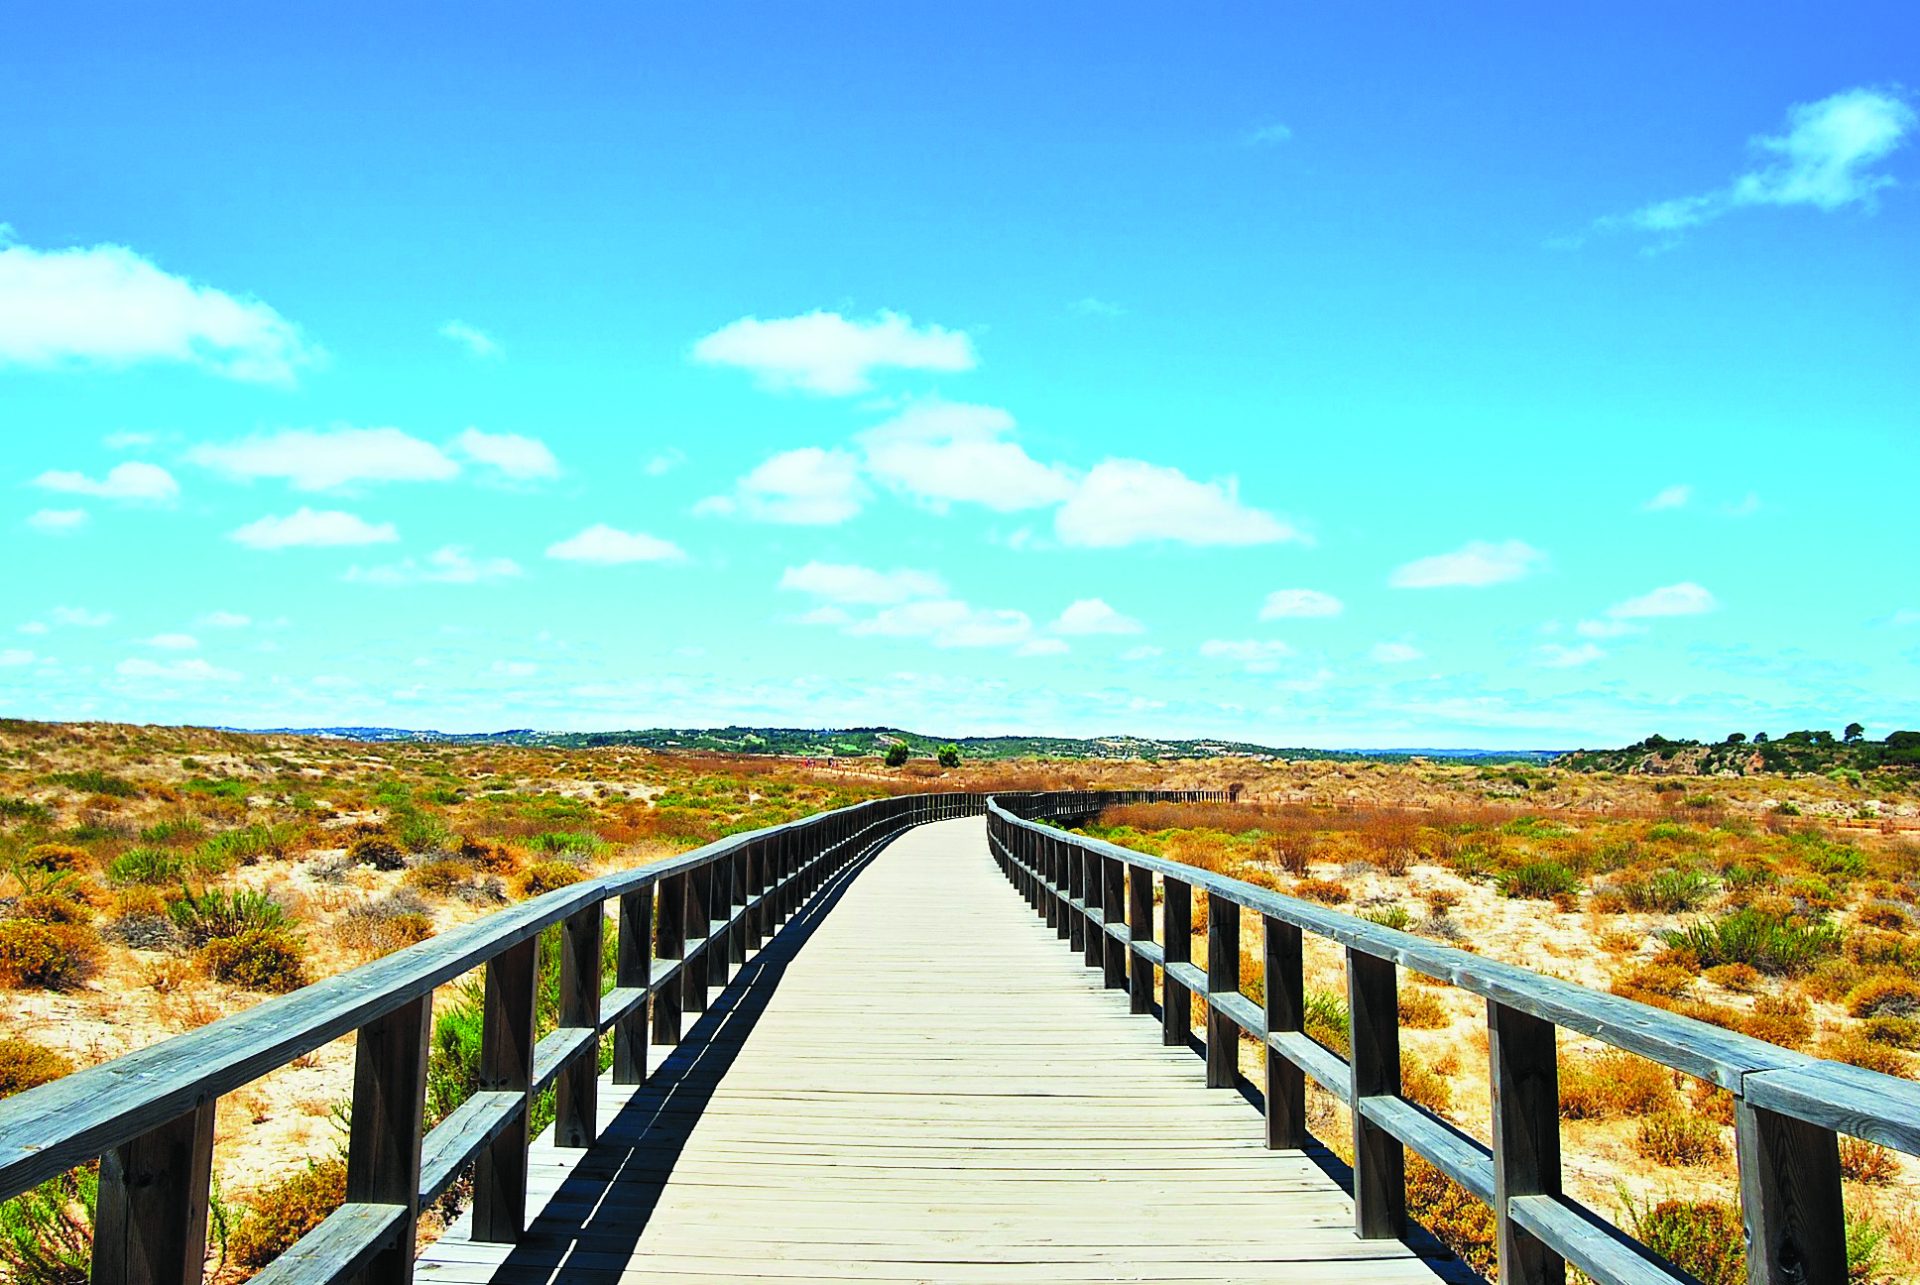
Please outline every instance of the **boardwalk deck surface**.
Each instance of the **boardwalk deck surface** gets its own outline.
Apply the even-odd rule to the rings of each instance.
[[[440,1285],[758,1281],[1082,1282],[1434,1281],[1435,1269],[1399,1242],[1356,1239],[1350,1199],[1312,1156],[1263,1149],[1259,1117],[1236,1092],[1205,1089],[1201,1060],[1161,1045],[1159,1022],[1128,1016],[1125,993],[1105,989],[1022,903],[989,858],[978,818],[925,825],[907,834],[777,936],[677,1049],[657,1050],[650,1084],[636,1091],[600,1084],[602,1140],[589,1152],[534,1145],[529,1235],[516,1247],[473,1244],[464,1218],[419,1259],[419,1280]]]

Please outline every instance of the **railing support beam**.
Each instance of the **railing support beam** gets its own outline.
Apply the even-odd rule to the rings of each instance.
[[[206,1256],[212,1145],[216,1102],[209,1101],[105,1154],[101,1159],[90,1279],[98,1285],[200,1285]]]

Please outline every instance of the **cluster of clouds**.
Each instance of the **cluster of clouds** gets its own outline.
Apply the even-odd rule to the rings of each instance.
[[[886,420],[856,433],[843,446],[806,445],[773,454],[740,477],[729,492],[700,501],[695,512],[790,525],[838,525],[859,516],[881,491],[938,514],[966,504],[1003,514],[1051,510],[1053,540],[1068,548],[1117,548],[1151,541],[1214,547],[1306,541],[1305,535],[1285,519],[1241,501],[1235,478],[1197,480],[1172,467],[1128,458],[1107,458],[1084,470],[1036,459],[1016,438],[1017,421],[1007,409],[928,395],[900,403]],[[744,370],[762,389],[837,397],[870,391],[878,369],[947,374],[972,370],[979,361],[970,337],[963,331],[914,324],[909,316],[885,311],[866,321],[818,311],[782,319],[742,318],[700,339],[691,350],[695,362]]]

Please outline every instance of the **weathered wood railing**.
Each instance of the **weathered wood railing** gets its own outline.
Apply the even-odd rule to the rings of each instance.
[[[345,1204],[254,1279],[264,1285],[319,1285],[355,1277],[375,1285],[409,1281],[418,1214],[472,1165],[474,1238],[513,1243],[524,1231],[532,1095],[555,1088],[555,1143],[584,1148],[595,1140],[598,1053],[602,1036],[612,1034],[614,1083],[639,1084],[647,1077],[649,1042],[679,1043],[685,1014],[706,1009],[710,988],[726,986],[731,971],[832,878],[915,824],[983,813],[989,798],[976,793],[913,795],[877,800],[725,839],[676,858],[564,887],[251,1010],[0,1101],[0,1200],[96,1159],[100,1161],[92,1266],[93,1285],[198,1285],[206,1252],[215,1109],[218,1098],[340,1036],[356,1032]],[[434,989],[484,966],[483,1031],[478,1090],[428,1132],[422,1128]],[[560,936],[558,1029],[534,1041],[538,934],[556,927]],[[618,923],[614,988],[601,992],[602,935],[611,900]],[[1213,792],[1126,791],[1099,795],[1107,803],[1225,797]]]
[[[1128,990],[1133,1013],[1152,1013],[1156,972],[1160,978],[1164,1043],[1185,1046],[1192,1038],[1189,996],[1203,998],[1208,1084],[1235,1087],[1242,1031],[1264,1048],[1267,1146],[1295,1148],[1307,1142],[1305,1082],[1309,1077],[1351,1109],[1356,1229],[1363,1238],[1401,1238],[1407,1229],[1403,1150],[1408,1146],[1493,1211],[1502,1285],[1560,1285],[1569,1262],[1605,1285],[1679,1285],[1692,1279],[1562,1191],[1556,1029],[1577,1032],[1725,1088],[1734,1096],[1739,1177],[1752,1285],[1839,1285],[1848,1279],[1838,1133],[1920,1155],[1920,1087],[1909,1081],[1813,1057],[1630,1000],[1560,981],[1221,875],[1038,823],[1092,815],[1108,802],[1099,796],[1048,795],[994,800],[988,806],[989,845],[1005,873],[1058,935],[1113,987]],[[1490,1147],[1401,1096],[1397,971],[1403,967],[1487,999],[1492,1119]],[[1304,1033],[1303,932],[1344,947],[1352,1056],[1345,1060]],[[1264,1006],[1241,992],[1241,909],[1262,916]],[[1191,962],[1191,905],[1196,889],[1208,897],[1206,968]],[[1160,934],[1155,933],[1155,878],[1160,883]]]

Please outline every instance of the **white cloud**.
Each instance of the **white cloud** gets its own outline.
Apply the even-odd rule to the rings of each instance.
[[[269,435],[257,435],[226,444],[203,444],[188,451],[189,460],[236,479],[272,478],[285,480],[298,491],[324,491],[365,483],[446,481],[458,475],[460,466],[437,446],[392,427],[364,428],[341,427],[329,430],[288,429]]]
[[[1375,645],[1370,651],[1370,658],[1376,663],[1386,665],[1394,665],[1414,662],[1424,658],[1426,654],[1417,647],[1404,642],[1383,642]]]
[[[696,505],[695,513],[725,515],[739,512],[757,521],[801,525],[832,525],[849,519],[859,512],[869,492],[860,479],[858,460],[849,452],[810,447],[783,452],[767,459],[738,482],[734,495],[710,497]]]
[[[147,447],[153,445],[157,439],[155,434],[142,431],[119,431],[107,435],[103,440],[103,444],[110,450],[127,450]]]
[[[1054,633],[1068,635],[1102,635],[1135,634],[1144,632],[1144,626],[1137,620],[1121,613],[1099,598],[1079,599],[1069,605],[1049,627]]]
[[[230,533],[230,539],[254,549],[274,550],[292,547],[319,547],[352,546],[394,542],[399,537],[393,523],[370,523],[351,513],[302,507],[294,513],[281,517],[267,515]]]
[[[17,632],[29,635],[44,635],[50,632],[49,626],[43,622],[35,620],[26,622],[17,627]],[[1896,624],[1900,622],[1896,618]]]
[[[484,360],[498,360],[504,357],[504,351],[497,341],[480,329],[460,320],[449,320],[440,327],[439,334],[462,345],[472,357]]]
[[[1691,500],[1693,488],[1685,483],[1665,487],[1641,506],[1648,511],[1660,511],[1678,509],[1686,506]]]
[[[930,572],[908,569],[898,569],[886,572],[853,564],[836,564],[813,561],[800,566],[786,568],[779,583],[780,589],[804,592],[833,603],[869,605],[893,604],[919,598],[938,598],[946,596],[948,589],[940,577]]]
[[[223,610],[215,610],[200,617],[200,623],[213,628],[231,629],[244,628],[252,625],[252,618],[246,615]]]
[[[1292,526],[1268,513],[1241,504],[1234,479],[1201,483],[1176,469],[1134,460],[1108,459],[1095,466],[1056,513],[1055,531],[1062,544],[1079,547],[1120,547],[1145,541],[1164,540],[1194,545],[1249,545],[1304,539]]]
[[[198,650],[199,642],[194,636],[183,633],[162,633],[143,640],[145,645],[165,650],[182,651]]]
[[[1314,589],[1284,589],[1274,591],[1268,595],[1259,613],[1259,619],[1310,618],[1321,618],[1337,616],[1344,610],[1344,604],[1336,596]]]
[[[958,599],[936,599],[911,602],[885,608],[871,618],[854,623],[846,632],[860,636],[924,638],[939,647],[962,648],[1012,646],[1025,642],[1032,634],[1032,621],[1025,613],[1015,610],[977,609]]]
[[[1014,652],[1019,656],[1039,656],[1067,654],[1072,649],[1064,640],[1056,638],[1033,638],[1021,644]]]
[[[85,525],[88,520],[87,511],[80,509],[43,509],[35,512],[26,519],[28,525],[35,530],[50,534],[61,534],[70,533]]]
[[[1875,193],[1896,181],[1873,168],[1904,144],[1916,121],[1915,111],[1900,97],[1888,91],[1859,87],[1789,108],[1785,132],[1749,140],[1762,163],[1711,192],[1653,203],[1636,211],[1624,221],[1644,231],[1673,233],[1711,221],[1737,209],[1758,206],[1806,206],[1825,211],[1872,203]]]
[[[86,628],[95,628],[104,627],[115,619],[112,613],[81,608],[61,606],[55,608],[49,613],[53,622],[58,625]]]
[[[1537,664],[1548,668],[1570,668],[1583,666],[1604,659],[1606,652],[1591,642],[1572,646],[1560,644],[1544,644],[1537,653]]]
[[[1152,645],[1141,645],[1129,649],[1121,653],[1120,659],[1129,662],[1137,662],[1156,658],[1164,654],[1163,648]]]
[[[915,402],[890,420],[860,435],[869,472],[888,487],[936,508],[953,501],[978,503],[1002,512],[1058,503],[1070,494],[1073,484],[1060,470],[1038,463],[1019,446],[1003,438],[1016,426],[1013,417],[1002,408],[934,400]]]
[[[127,247],[109,244],[45,251],[14,243],[4,225],[0,225],[0,363],[52,368],[75,363],[119,367],[146,362],[172,362],[194,365],[228,378],[260,382],[291,383],[296,368],[320,360],[325,354],[305,340],[299,328],[263,302],[235,296],[166,272]]]
[[[35,653],[29,650],[17,648],[0,649],[0,667],[16,667],[31,664],[36,658]]]
[[[652,477],[662,476],[677,467],[686,460],[685,454],[680,449],[670,447],[658,452],[648,459],[643,467],[646,475]]]
[[[1616,620],[1623,620],[1703,614],[1715,610],[1719,604],[1711,592],[1694,582],[1683,582],[1654,589],[1643,595],[1616,604],[1608,609],[1607,615]]]
[[[1293,649],[1284,642],[1252,640],[1223,640],[1216,639],[1203,642],[1198,652],[1203,658],[1229,660],[1241,665],[1250,672],[1268,672],[1278,667],[1278,662],[1293,655]]]
[[[873,371],[885,368],[949,372],[971,370],[977,360],[967,333],[933,325],[916,329],[909,317],[884,310],[870,321],[850,320],[834,312],[815,311],[804,315],[764,321],[746,316],[697,341],[691,358],[703,364],[731,366],[752,372],[762,387],[775,390],[795,389],[825,395],[846,395],[869,390]]]
[[[1285,124],[1275,122],[1252,129],[1244,137],[1244,142],[1250,146],[1272,146],[1290,141],[1293,136],[1293,130]]]
[[[1068,306],[1069,311],[1081,316],[1115,318],[1126,315],[1127,309],[1118,304],[1092,296],[1086,296],[1071,302]]]
[[[618,565],[642,562],[677,562],[686,560],[685,552],[674,543],[644,533],[623,531],[599,522],[569,538],[551,545],[546,551],[546,556],[553,559],[601,565]]]
[[[474,558],[464,547],[448,545],[437,550],[422,561],[409,557],[398,563],[366,568],[356,566],[348,570],[344,578],[350,581],[393,587],[417,584],[470,584],[515,577],[521,574],[521,567],[511,559],[502,557]]]
[[[229,682],[238,680],[241,676],[236,672],[214,666],[204,659],[194,658],[160,662],[144,658],[131,658],[121,661],[115,668],[115,672],[123,677],[169,681],[202,682]]]
[[[557,459],[541,440],[511,433],[492,434],[470,427],[457,436],[451,444],[454,451],[468,459],[491,468],[513,481],[531,481],[558,477],[561,471]]]
[[[539,667],[535,662],[519,661],[494,661],[490,667],[490,672],[496,676],[516,678],[531,677],[539,672]]]
[[[1544,563],[1547,555],[1520,540],[1509,540],[1498,543],[1473,541],[1452,552],[1419,559],[1399,567],[1390,575],[1389,584],[1397,588],[1483,587],[1521,579]]]
[[[142,462],[128,462],[114,466],[98,481],[76,471],[53,470],[42,473],[34,481],[34,485],[45,490],[119,501],[170,502],[180,494],[178,484],[167,470],[159,466]]]
[[[1625,620],[1590,620],[1579,621],[1575,627],[1575,632],[1579,637],[1591,639],[1606,639],[1627,636],[1645,632],[1645,628]]]
[[[795,623],[812,626],[843,626],[851,623],[853,618],[843,607],[830,604],[824,604],[813,608],[794,618]]]

